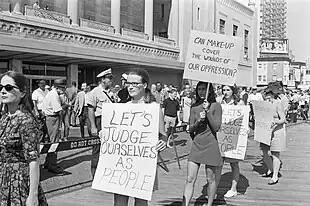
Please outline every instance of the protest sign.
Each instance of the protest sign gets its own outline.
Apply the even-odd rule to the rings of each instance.
[[[132,104],[103,104],[102,113],[102,130],[100,133],[101,143],[100,156],[95,176],[91,188],[108,192],[120,194],[147,200],[151,200],[156,172],[158,154],[156,149],[156,145],[158,141],[159,121],[159,105],[157,104]]]
[[[249,129],[249,114],[250,110],[249,106],[226,105],[222,105],[222,122],[220,130],[217,133],[217,137],[220,150],[222,156],[225,157],[235,159],[244,160],[247,146],[247,141]]]
[[[237,69],[240,55],[242,42],[241,38],[219,34],[192,30],[190,36],[188,47],[186,60],[183,79],[188,79],[208,82],[220,84],[230,85],[234,85],[238,71]]]
[[[252,102],[255,120],[254,140],[266,144],[270,146],[272,130],[271,127],[274,120],[274,115],[276,114],[276,110],[274,105],[272,103],[264,101],[259,101],[253,100]]]

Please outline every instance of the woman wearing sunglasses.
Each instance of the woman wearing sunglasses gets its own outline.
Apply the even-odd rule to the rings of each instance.
[[[132,68],[129,72],[127,79],[126,86],[130,96],[132,100],[127,103],[140,104],[145,104],[152,103],[156,104],[156,100],[155,96],[151,92],[151,91],[148,87],[150,79],[149,74],[144,69],[136,68]],[[159,140],[156,148],[158,152],[159,152],[165,149],[167,145],[167,139],[164,126],[164,118],[160,109],[159,111],[160,115],[159,120]],[[129,198],[128,196],[118,194],[114,194],[114,206],[127,206]],[[147,200],[140,199],[135,197],[135,206],[147,206],[148,204]],[[158,189],[158,179],[156,175],[153,191]]]
[[[229,198],[233,197],[237,195],[237,185],[239,180],[240,172],[239,164],[239,160],[227,158],[224,158],[225,162],[231,163],[230,164],[232,171],[232,180],[231,189],[227,191],[224,197]],[[237,90],[238,89],[233,86],[229,86],[226,85],[222,86],[223,97],[222,98],[220,101],[221,104],[226,105],[245,105],[243,101],[238,97]]]
[[[189,131],[193,141],[192,147],[188,158],[187,173],[187,177],[183,199],[183,205],[188,206],[193,195],[194,187],[200,165],[204,163],[207,177],[208,206],[212,205],[220,178],[221,168],[223,164],[216,136],[217,131],[220,130],[222,118],[222,109],[220,104],[216,102],[216,96],[212,84],[206,82],[198,82],[196,89],[196,103],[193,104],[190,110]],[[208,83],[209,85],[209,92],[207,95],[207,91]]]
[[[46,206],[47,202],[42,189],[39,183],[39,162],[38,164],[39,153],[38,149],[40,140],[42,134],[39,130],[36,120],[32,112],[33,107],[31,98],[28,92],[28,81],[24,75],[11,71],[10,71],[1,76],[0,89],[2,102],[8,111],[2,117],[0,121],[0,205],[11,206],[19,205],[22,206]]]

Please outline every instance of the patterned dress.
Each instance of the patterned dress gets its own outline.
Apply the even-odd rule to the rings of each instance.
[[[12,115],[5,114],[0,121],[0,206],[25,206],[29,194],[30,184],[29,163],[39,157],[39,150],[38,152],[39,142],[42,135],[30,113],[18,111]],[[48,205],[42,189],[40,185],[38,185],[38,198],[40,206],[46,206]]]

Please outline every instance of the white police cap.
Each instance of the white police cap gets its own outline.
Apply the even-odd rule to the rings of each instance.
[[[110,69],[108,69],[102,72],[97,75],[97,78],[102,78],[107,75],[109,75],[113,76],[112,73],[111,67]]]

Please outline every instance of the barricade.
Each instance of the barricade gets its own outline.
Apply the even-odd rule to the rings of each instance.
[[[48,143],[40,144],[40,154],[45,154],[49,153],[65,151],[84,148],[91,147],[94,145],[102,144],[100,138],[96,137],[97,138],[87,138],[76,140],[68,141],[53,143]],[[177,151],[173,136],[174,134],[179,133],[186,131],[186,129],[187,125],[180,125],[182,126],[173,127],[169,128],[168,133],[168,147],[171,148],[173,147],[175,152],[177,161],[179,166],[179,170],[181,168]],[[164,168],[168,173],[170,171],[169,170],[160,154],[158,155],[160,162],[158,163],[162,163]],[[172,141],[172,146],[171,144]]]

